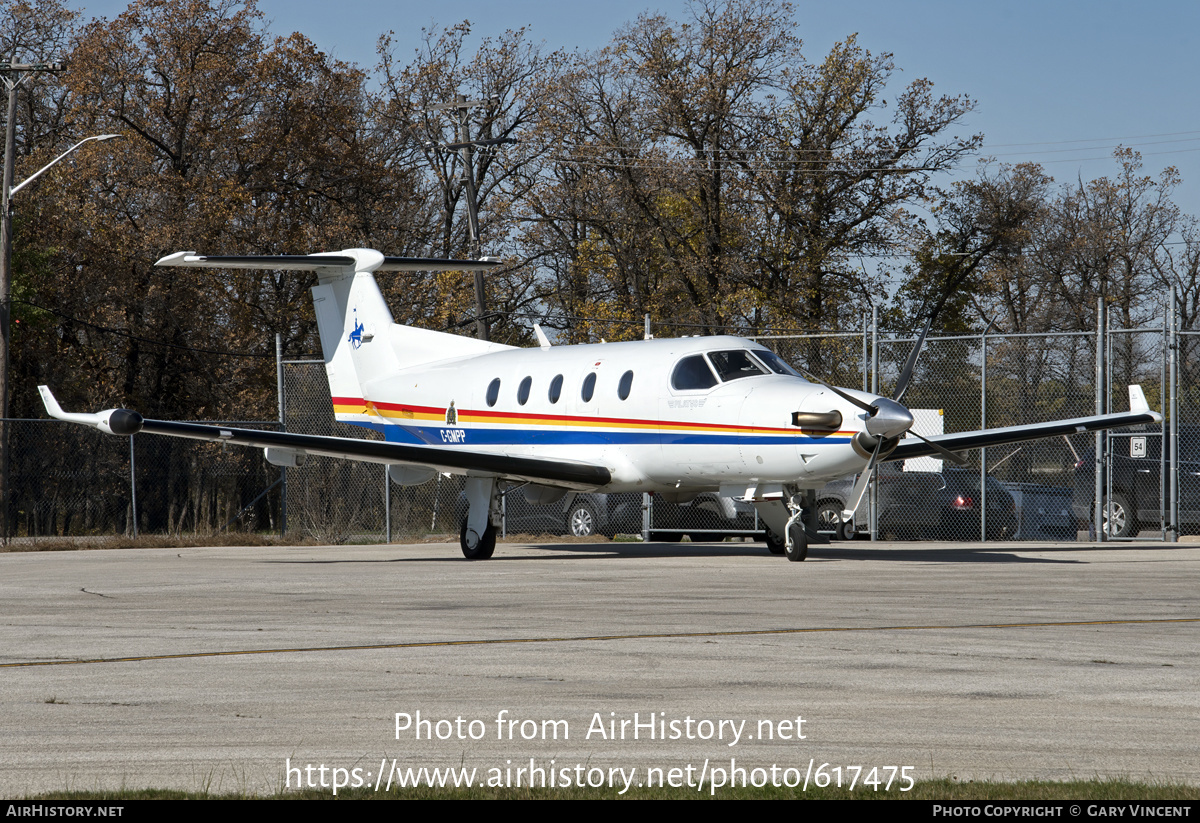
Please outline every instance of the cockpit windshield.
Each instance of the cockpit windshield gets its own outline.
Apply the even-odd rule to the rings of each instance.
[[[801,377],[799,373],[785,361],[773,352],[765,349],[758,349],[753,352],[760,359],[775,373]]]
[[[765,349],[736,349],[709,352],[704,355],[696,354],[684,358],[676,364],[671,377],[671,386],[677,390],[705,390],[717,385],[742,378],[774,374],[800,376],[793,368],[775,354]]]
[[[722,382],[728,382],[739,378],[763,375],[769,373],[754,360],[746,350],[742,349],[708,352],[708,357]]]

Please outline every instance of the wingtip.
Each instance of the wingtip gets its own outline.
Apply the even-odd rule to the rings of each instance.
[[[1130,411],[1136,413],[1152,413],[1145,396],[1142,387],[1137,384],[1132,384],[1128,386],[1130,405]]]
[[[186,265],[190,262],[187,257],[197,257],[196,251],[181,251],[163,257],[156,262],[154,266],[179,266]]]
[[[45,385],[39,385],[38,389],[47,412],[52,417],[62,419],[63,412],[60,406],[49,387]]]

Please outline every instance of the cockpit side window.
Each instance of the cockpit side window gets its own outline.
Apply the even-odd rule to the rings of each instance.
[[[672,372],[671,381],[672,388],[679,390],[692,390],[707,389],[717,385],[717,380],[702,355],[694,355],[685,358],[678,363]]]
[[[768,374],[749,354],[746,350],[738,349],[726,351],[711,352],[707,355],[715,368],[720,379],[724,382],[746,377]]]

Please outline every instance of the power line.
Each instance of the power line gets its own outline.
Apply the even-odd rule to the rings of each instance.
[[[206,354],[231,357],[264,358],[275,358],[275,353],[256,353],[221,351],[180,345],[132,334],[118,329],[107,327],[77,318],[57,310],[45,307],[30,301],[15,298],[10,302],[23,304],[54,315],[71,322],[103,332],[128,339],[174,349]]]

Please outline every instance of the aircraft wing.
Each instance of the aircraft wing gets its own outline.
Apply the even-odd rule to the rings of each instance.
[[[310,454],[383,464],[405,464],[422,466],[449,473],[491,476],[562,486],[576,490],[591,490],[609,483],[612,477],[607,467],[575,461],[550,460],[498,453],[472,451],[455,447],[420,446],[383,441],[243,429],[192,423],[144,419],[138,412],[126,409],[112,409],[96,413],[67,413],[62,410],[48,387],[39,386],[45,406],[52,417],[97,428],[107,433],[127,436],[142,432],[244,446],[278,449],[299,454]]]
[[[324,253],[309,255],[228,255],[222,256],[200,255],[192,250],[171,254],[157,261],[156,266],[207,268],[308,271],[355,266],[358,261],[352,256],[334,253]],[[375,271],[484,271],[496,268],[502,265],[501,261],[485,258],[480,260],[460,260],[427,258],[392,257],[377,255],[376,260],[381,260]]]
[[[1099,415],[1042,423],[932,436],[927,439],[951,451],[960,451],[989,446],[1006,444],[1140,424],[1161,422],[1162,416],[1147,409],[1139,409],[1135,406],[1131,412]],[[937,455],[937,450],[921,440],[903,441],[883,460],[893,461],[926,456]]]

